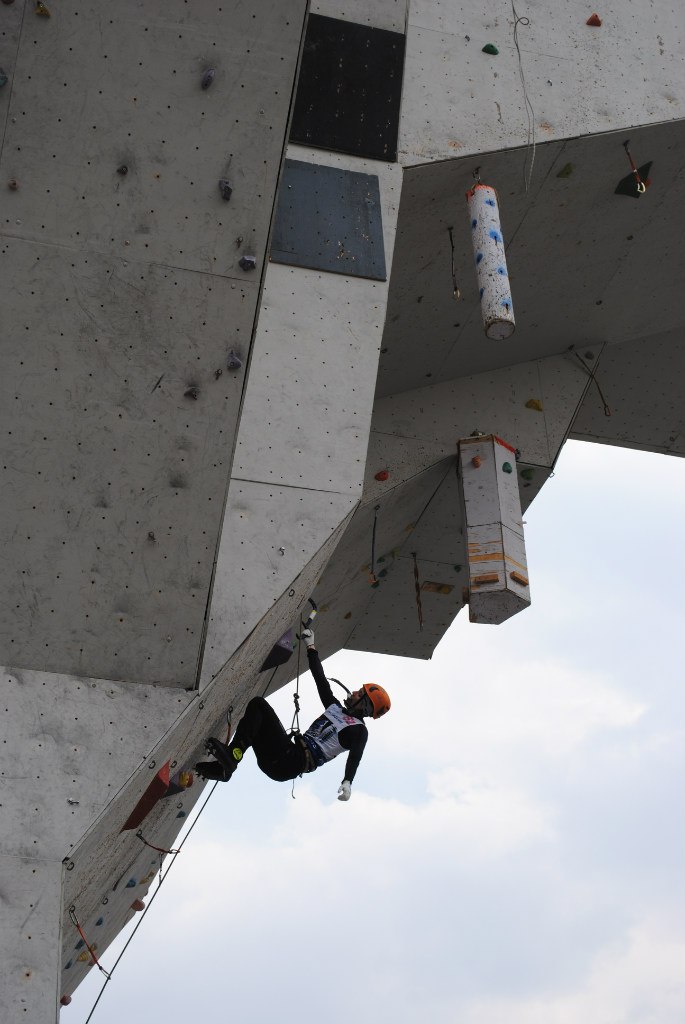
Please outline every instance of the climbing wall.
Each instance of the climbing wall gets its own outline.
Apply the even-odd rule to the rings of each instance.
[[[543,5],[516,5],[517,19],[513,5],[472,0],[451,4],[428,0],[411,0],[408,18],[406,76],[413,86],[404,90],[399,159],[407,166],[471,154],[483,154],[519,146],[529,138],[531,144],[604,132],[614,128],[652,124],[684,117],[685,96],[676,84],[683,81],[685,25],[681,6],[661,0],[648,6],[614,0],[601,4],[600,25],[587,24],[593,9],[561,0],[551,0]]]
[[[7,122],[0,161],[0,180],[6,184],[2,224],[5,337],[0,417],[7,447],[1,492],[3,525],[12,542],[4,576],[5,593],[0,648],[7,662],[58,672],[187,686],[196,678],[217,542],[265,257],[303,23],[304,2],[262,2],[249,6],[124,1],[105,11],[101,4],[49,5],[51,17],[38,15],[30,2],[2,8],[1,18],[14,32],[2,61],[9,80],[0,95]]]

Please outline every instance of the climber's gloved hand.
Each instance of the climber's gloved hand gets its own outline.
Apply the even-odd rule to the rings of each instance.
[[[345,779],[340,786],[338,792],[338,800],[343,801],[348,801],[351,796],[351,783]]]
[[[315,647],[315,639],[313,630],[309,628],[304,628],[301,633],[301,640],[307,648]]]

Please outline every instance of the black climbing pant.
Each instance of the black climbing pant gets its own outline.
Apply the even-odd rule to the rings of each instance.
[[[294,779],[305,770],[305,755],[299,743],[294,739],[289,737],[275,712],[268,702],[262,696],[251,699],[239,724],[230,747],[238,746],[244,751],[251,746],[254,751],[258,765],[262,772],[275,781],[284,781]]]

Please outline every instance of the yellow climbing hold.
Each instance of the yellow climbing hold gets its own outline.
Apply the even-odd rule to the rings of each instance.
[[[541,412],[543,411],[543,407],[541,402],[537,399],[531,398],[525,404],[526,408]]]
[[[37,0],[35,13],[40,16],[47,17],[51,17],[51,13],[45,3],[41,2],[41,0]]]

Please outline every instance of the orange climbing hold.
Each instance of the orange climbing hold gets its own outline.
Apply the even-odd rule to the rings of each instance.
[[[471,461],[474,468],[479,468],[482,464],[482,457],[477,455],[473,457]]]
[[[599,27],[602,25],[602,21],[597,13],[593,13],[588,19],[586,23],[588,26]]]
[[[131,909],[135,911],[141,911],[145,909],[145,904],[143,900],[139,899],[135,899],[131,905]]]

